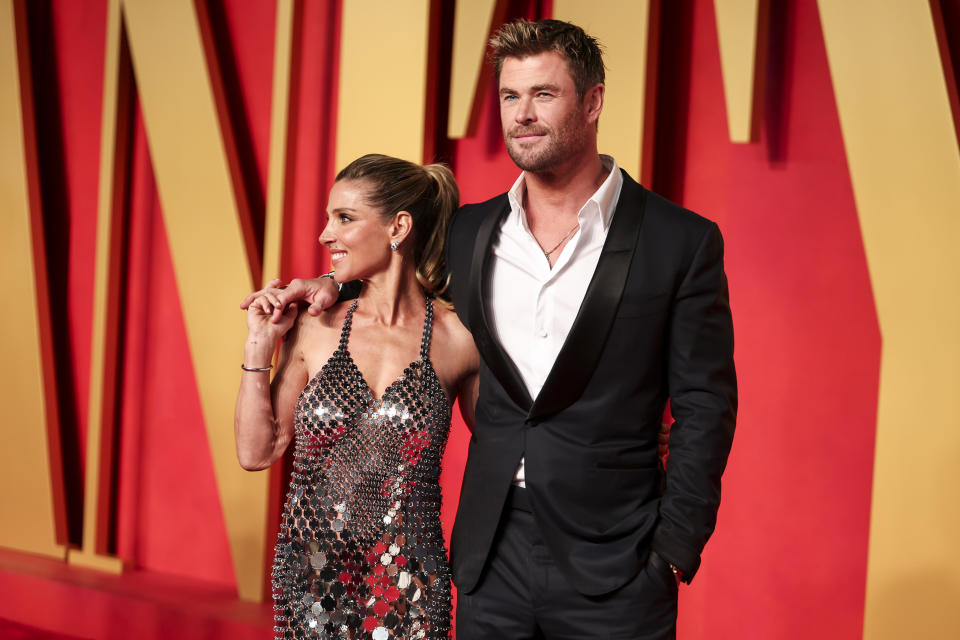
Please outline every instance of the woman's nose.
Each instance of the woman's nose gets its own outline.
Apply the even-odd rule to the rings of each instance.
[[[332,241],[332,235],[330,232],[330,225],[328,221],[325,225],[319,237],[318,238],[318,242],[323,245],[328,243]]]

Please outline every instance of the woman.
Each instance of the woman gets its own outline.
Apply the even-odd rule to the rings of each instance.
[[[295,443],[294,467],[272,569],[276,638],[447,638],[450,625],[450,580],[440,523],[440,463],[450,423],[450,404],[458,395],[465,419],[472,425],[479,359],[471,337],[452,311],[433,298],[444,289],[443,257],[446,223],[458,204],[458,191],[451,171],[440,165],[422,166],[381,155],[366,155],[339,173],[329,196],[327,224],[319,240],[330,252],[337,282],[364,281],[358,300],[339,303],[317,316],[299,314],[293,304],[273,323],[277,289],[268,289],[248,308],[248,336],[235,421],[238,457],[245,470],[266,469],[280,458],[292,439]],[[268,385],[271,358],[279,338],[284,337],[274,382]]]

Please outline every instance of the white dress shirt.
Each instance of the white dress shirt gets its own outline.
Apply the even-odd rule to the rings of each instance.
[[[613,158],[601,154],[600,159],[610,175],[577,213],[579,228],[564,246],[552,268],[529,228],[523,205],[525,188],[524,173],[520,175],[508,193],[511,210],[503,222],[493,248],[488,304],[492,332],[517,367],[531,398],[537,397],[571,328],[596,267],[622,188],[623,178]],[[524,461],[522,459],[515,474],[514,483],[525,487]]]

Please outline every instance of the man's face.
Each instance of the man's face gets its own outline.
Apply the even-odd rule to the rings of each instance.
[[[573,80],[566,62],[561,55],[551,51],[523,58],[506,58],[502,65],[499,82],[500,114],[507,150],[513,160],[522,170],[535,173],[552,171],[578,155],[589,143],[589,133],[594,125],[586,115],[582,101],[578,98]]]

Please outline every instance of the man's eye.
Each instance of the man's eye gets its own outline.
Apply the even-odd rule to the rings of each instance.
[[[547,92],[541,92],[536,95],[541,98],[548,98],[552,97],[552,94]]]
[[[516,96],[512,95],[506,95],[502,98],[504,102],[512,101],[516,99]]]

